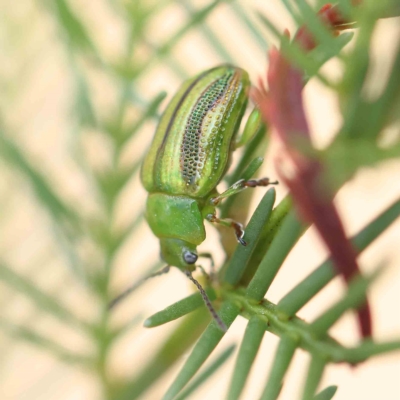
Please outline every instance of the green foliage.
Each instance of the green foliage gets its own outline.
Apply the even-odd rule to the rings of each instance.
[[[247,227],[245,235],[245,239],[249,244],[246,246],[238,246],[234,254],[229,263],[224,277],[224,281],[232,285],[237,285],[240,280],[255,249],[262,230],[270,216],[275,200],[275,189],[270,189],[264,196],[264,197],[255,211]]]
[[[52,239],[61,274],[67,274],[73,285],[92,299],[92,318],[84,318],[80,312],[66,305],[61,298],[62,292],[50,290],[31,277],[37,263],[33,257],[26,269],[20,268],[5,252],[0,257],[0,282],[14,298],[27,300],[38,315],[52,319],[92,344],[91,350],[83,353],[65,347],[61,336],[44,333],[28,321],[24,324],[14,316],[0,318],[0,329],[14,341],[23,341],[75,367],[83,368],[97,378],[103,398],[122,400],[141,398],[166,374],[170,374],[184,354],[190,350],[190,354],[162,398],[173,400],[188,398],[234,354],[234,346],[227,347],[210,363],[208,359],[225,335],[209,317],[197,292],[171,305],[160,304],[160,311],[144,320],[145,327],[152,328],[178,319],[168,337],[162,340],[143,366],[138,365],[134,375],[118,378],[113,374],[110,359],[114,346],[123,335],[131,332],[142,319],[142,310],[137,301],[132,318],[115,327],[108,306],[114,291],[112,282],[118,257],[125,243],[134,236],[143,219],[143,210],[138,207],[134,216],[123,224],[116,223],[124,192],[137,177],[141,159],[135,159],[128,163],[122,161],[130,146],[142,140],[146,127],[153,127],[160,114],[166,94],[161,86],[156,94],[150,94],[144,87],[145,78],[161,64],[179,81],[198,71],[192,64],[189,68],[179,55],[179,44],[193,33],[199,34],[221,61],[241,65],[241,58],[220,39],[209,17],[218,10],[228,10],[260,51],[265,52],[269,44],[268,33],[279,40],[285,56],[304,72],[304,83],[314,78],[337,93],[343,120],[333,143],[315,153],[324,164],[331,184],[336,191],[362,168],[399,157],[400,139],[398,135],[389,147],[382,144],[386,131],[399,126],[400,76],[400,47],[395,49],[394,62],[380,93],[372,99],[365,95],[371,63],[369,53],[378,15],[398,15],[396,0],[382,2],[366,1],[362,7],[353,7],[348,0],[339,0],[342,13],[357,23],[357,35],[350,31],[334,37],[316,16],[316,10],[306,1],[281,0],[297,27],[306,24],[320,45],[307,54],[282,33],[272,21],[243,1],[212,1],[198,9],[190,0],[178,2],[187,19],[170,36],[155,44],[149,38],[152,19],[172,5],[170,1],[110,1],[107,7],[124,31],[124,49],[115,59],[105,52],[84,11],[77,8],[69,0],[37,1],[37,13],[52,20],[55,46],[63,54],[73,93],[70,106],[75,134],[70,139],[77,154],[73,154],[95,208],[89,211],[70,198],[62,183],[57,185],[48,165],[35,158],[18,133],[22,128],[7,111],[1,117],[0,146],[0,166],[8,177],[29,186],[28,196],[42,216],[44,226],[50,225],[56,237]],[[330,336],[329,330],[346,311],[357,308],[364,300],[367,289],[374,284],[374,276],[356,277],[342,297],[329,308],[321,307],[321,315],[313,321],[306,322],[296,317],[296,313],[337,276],[329,258],[275,304],[265,298],[283,262],[307,228],[299,219],[289,196],[275,205],[275,189],[269,189],[250,216],[246,231],[247,247],[238,246],[223,237],[226,256],[206,290],[228,328],[238,318],[248,319],[227,392],[227,399],[239,399],[247,382],[261,343],[267,332],[279,336],[279,343],[271,370],[266,372],[262,399],[277,399],[284,383],[285,375],[297,348],[308,352],[311,358],[299,400],[331,400],[338,387],[332,386],[320,391],[319,386],[326,366],[332,363],[356,364],[374,356],[400,349],[400,341],[378,343],[367,339],[352,347],[346,347]],[[226,179],[227,184],[253,176],[261,165],[268,143],[268,127],[261,125],[251,142],[243,151]],[[384,232],[400,215],[400,198],[351,239],[359,254]],[[85,161],[82,141],[89,132],[107,140],[110,162],[98,170]],[[253,192],[249,190],[227,200],[221,207],[221,215],[245,221]],[[113,90],[111,113],[99,104],[93,78],[97,75],[110,82]],[[335,82],[320,68],[333,57],[340,62],[344,74]],[[153,271],[161,265],[152,263],[147,272]]]
[[[149,328],[161,325],[171,321],[179,318],[195,310],[200,307],[204,304],[202,299],[200,293],[197,293],[185,298],[178,302],[155,314],[151,316],[144,321],[144,326]],[[216,295],[215,291],[211,287],[205,291],[210,300],[212,301],[216,299]]]
[[[245,384],[252,365],[256,356],[268,324],[268,320],[267,319],[257,315],[250,318],[249,322],[247,326],[236,361],[234,370],[231,381],[229,392],[227,398],[230,400],[238,399],[240,396]]]

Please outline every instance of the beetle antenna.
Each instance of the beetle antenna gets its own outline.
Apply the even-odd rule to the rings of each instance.
[[[145,277],[139,280],[129,287],[109,303],[108,308],[110,310],[116,306],[117,304],[134,291],[146,281],[151,278],[159,276],[168,273],[170,269],[170,265],[166,266],[160,270]]]
[[[227,331],[227,327],[225,324],[218,315],[211,303],[211,302],[205,291],[199,282],[194,278],[189,270],[185,270],[184,272],[187,277],[193,282],[199,291],[202,297],[205,304],[212,316],[215,321],[221,330],[225,332]]]

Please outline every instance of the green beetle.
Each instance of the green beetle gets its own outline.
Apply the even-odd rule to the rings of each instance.
[[[215,207],[222,199],[238,192],[248,186],[265,186],[270,183],[268,179],[256,181],[240,181],[219,196],[216,187],[224,176],[230,163],[230,157],[237,144],[235,137],[246,108],[250,83],[247,72],[234,66],[222,65],[204,72],[186,81],[172,99],[161,118],[154,139],[142,165],[141,176],[144,187],[149,193],[146,208],[146,218],[153,232],[160,240],[162,258],[168,265],[192,271],[198,258],[196,247],[205,240],[206,235],[203,220],[232,226],[240,243],[244,245],[243,236],[244,232],[240,224],[228,219],[223,220],[216,217]],[[250,119],[252,128],[258,127],[260,120],[258,112]]]
[[[169,103],[159,122],[154,139],[142,165],[141,176],[144,187],[149,193],[146,208],[146,218],[152,231],[160,240],[161,256],[168,266],[151,276],[159,275],[168,271],[170,266],[178,267],[188,276],[200,291],[209,310],[221,328],[226,329],[223,323],[218,317],[202,287],[191,275],[198,258],[197,248],[206,238],[204,220],[222,224],[233,228],[239,243],[246,245],[243,239],[244,231],[240,223],[227,219],[221,219],[216,216],[216,207],[221,200],[239,192],[247,187],[264,186],[278,182],[270,182],[268,178],[257,180],[239,181],[219,195],[216,188],[228,169],[232,152],[239,146],[249,141],[258,130],[261,120],[259,112],[255,109],[250,116],[240,140],[236,140],[236,135],[246,108],[250,83],[248,73],[240,68],[228,65],[222,65],[201,73],[185,82]],[[113,306],[137,287],[138,283],[117,297],[110,305]]]

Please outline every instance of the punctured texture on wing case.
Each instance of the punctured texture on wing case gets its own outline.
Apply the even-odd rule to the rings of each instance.
[[[229,165],[232,143],[246,107],[249,82],[248,74],[240,68],[224,65],[204,72],[185,82],[169,104],[160,121],[153,141],[142,167],[142,180],[146,190],[152,193],[156,192],[174,195],[184,195],[196,198],[203,198],[213,191],[223,176]]]

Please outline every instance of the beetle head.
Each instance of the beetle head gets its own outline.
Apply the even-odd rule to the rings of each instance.
[[[160,238],[161,252],[161,257],[168,265],[175,266],[181,269],[193,271],[195,268],[194,264],[195,264],[198,258],[197,250],[195,245],[179,239],[172,238]]]

